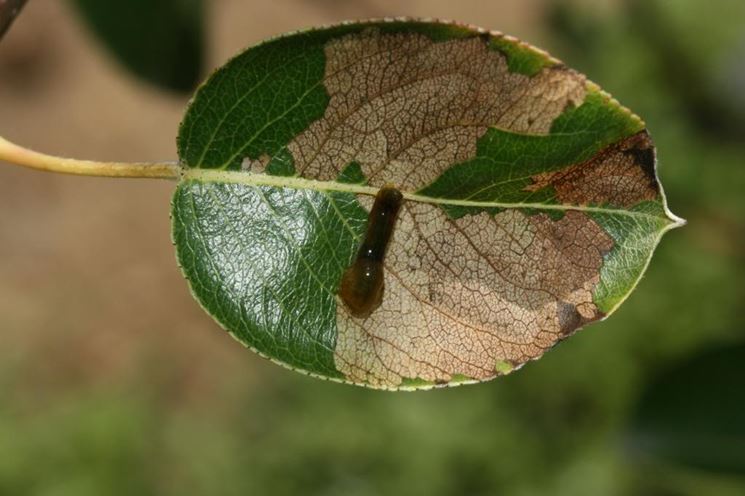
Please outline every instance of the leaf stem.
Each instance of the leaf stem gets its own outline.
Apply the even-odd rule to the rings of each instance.
[[[181,169],[177,162],[154,162],[134,163],[102,162],[59,157],[45,154],[25,148],[10,142],[0,136],[0,160],[13,164],[49,172],[54,172],[67,174],[106,177],[135,178],[177,179],[180,177]]]

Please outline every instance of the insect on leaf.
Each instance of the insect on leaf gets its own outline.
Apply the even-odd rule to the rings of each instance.
[[[656,175],[654,146],[643,122],[584,77],[538,49],[500,34],[451,23],[396,20],[347,24],[283,36],[246,50],[215,72],[197,93],[186,113],[177,140],[184,171],[173,200],[173,235],[182,269],[201,305],[240,342],[275,361],[308,374],[377,388],[408,389],[481,381],[509,372],[534,359],[584,325],[607,316],[626,298],[641,276],[663,232],[681,223],[668,210]],[[358,255],[375,195],[386,184],[393,185],[404,194],[383,264],[384,286],[382,301],[367,316],[353,313],[338,295],[342,277]]]

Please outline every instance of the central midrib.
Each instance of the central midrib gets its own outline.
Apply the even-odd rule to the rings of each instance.
[[[242,184],[253,186],[267,186],[296,189],[301,189],[371,195],[375,195],[380,191],[378,187],[332,181],[321,181],[294,176],[278,176],[240,171],[230,171],[210,169],[193,169],[185,169],[180,180],[210,183],[219,183]],[[433,197],[402,191],[405,200],[439,205],[482,208],[511,208],[562,211],[574,210],[584,212],[607,214],[662,220],[673,223],[671,219],[643,212],[592,206],[534,203],[462,200],[458,199]]]

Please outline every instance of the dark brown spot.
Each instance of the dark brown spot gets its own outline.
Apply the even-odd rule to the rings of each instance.
[[[635,205],[643,201],[655,200],[660,193],[655,175],[655,151],[654,146],[646,131],[642,131],[634,135],[610,146],[601,151],[587,161],[575,164],[557,171],[543,173],[533,176],[533,184],[528,185],[524,190],[532,192],[551,186],[555,192],[557,200],[561,202],[580,205],[607,205],[626,207]]]
[[[656,161],[656,153],[648,133],[645,129],[633,137],[629,141],[629,148],[624,150],[624,154],[632,156],[634,161],[644,172],[650,181],[650,185],[657,190],[657,181],[655,169]]]
[[[559,301],[557,304],[557,312],[560,330],[563,336],[570,334],[580,326],[583,322],[583,318],[577,310],[576,306],[570,303]]]

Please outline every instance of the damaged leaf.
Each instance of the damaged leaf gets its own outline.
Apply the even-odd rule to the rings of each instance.
[[[641,276],[662,234],[681,222],[668,211],[657,177],[654,145],[642,121],[578,73],[539,50],[507,36],[457,24],[400,20],[349,24],[279,37],[243,52],[220,69],[198,91],[183,120],[177,143],[184,172],[173,200],[173,235],[180,265],[201,305],[240,342],[274,361],[309,374],[377,388],[409,389],[487,380],[507,373],[534,359],[587,323],[606,317],[626,298]],[[385,257],[383,301],[368,315],[355,316],[338,296],[342,275],[354,260],[364,236],[373,199],[382,186],[391,184],[405,195]]]

